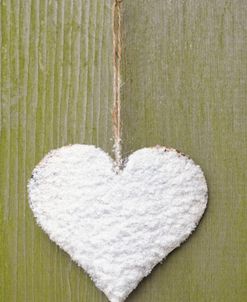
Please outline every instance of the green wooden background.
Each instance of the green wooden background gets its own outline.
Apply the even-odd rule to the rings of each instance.
[[[124,157],[142,146],[152,146],[157,144],[174,147],[190,155],[204,169],[209,187],[209,207],[198,229],[184,245],[172,253],[163,264],[156,267],[150,276],[143,281],[127,301],[133,302],[244,302],[247,298],[247,199],[246,195],[247,145],[247,8],[245,0],[123,0],[123,27],[122,96],[123,138]],[[36,224],[28,205],[26,184],[33,168],[50,149],[72,143],[95,144],[112,153],[111,109],[112,105],[112,65],[111,0],[0,0],[1,91],[0,123],[0,233],[1,237],[0,254],[0,302],[102,302],[107,300],[95,287],[87,275],[71,261],[69,257],[54,244],[48,238]]]

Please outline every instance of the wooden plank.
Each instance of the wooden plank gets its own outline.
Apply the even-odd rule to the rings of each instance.
[[[219,0],[215,1],[143,0],[137,1],[125,0],[123,4],[123,42],[125,55],[123,65],[122,90],[122,106],[124,130],[123,144],[125,156],[143,146],[163,145],[174,147],[191,156],[204,169],[209,187],[209,207],[197,231],[183,246],[172,253],[164,264],[158,266],[150,276],[138,288],[127,301],[167,301],[178,302],[185,301],[196,302],[203,301],[208,302],[245,301],[247,296],[246,282],[247,278],[246,236],[247,224],[246,180],[247,132],[247,84],[247,54],[246,50],[247,42],[247,9],[246,2],[241,0],[233,1]]]
[[[43,1],[35,0],[22,1],[16,0],[9,1],[1,1],[1,121],[0,166],[1,229],[4,239],[1,243],[1,301],[38,302],[93,301],[106,300],[94,286],[88,276],[72,262],[66,254],[56,247],[36,224],[27,202],[26,184],[33,168],[49,150],[67,144],[76,143],[97,144],[110,153],[112,149],[111,135],[112,77],[111,0],[98,1],[82,0]]]
[[[174,252],[144,280],[127,301],[136,301],[243,302],[247,297],[246,216],[246,170],[247,141],[246,103],[247,89],[246,83],[247,55],[246,48],[247,8],[244,0],[229,1],[225,0],[205,1],[153,0],[123,0],[123,9],[122,117],[123,121],[123,145],[125,157],[138,148],[159,144],[174,147],[190,155],[204,170],[209,184],[210,194],[209,208],[198,230],[182,247]],[[70,143],[96,144],[111,153],[112,149],[111,113],[112,103],[112,67],[111,0],[26,0],[1,0],[0,5],[1,86],[0,127],[0,228],[1,239],[0,258],[1,267],[0,282],[0,301],[15,302],[58,302],[107,301],[90,280],[36,225],[27,202],[26,184],[36,163],[51,149]]]

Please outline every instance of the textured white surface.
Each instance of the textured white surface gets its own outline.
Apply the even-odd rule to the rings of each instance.
[[[205,210],[207,201],[207,187],[205,179],[200,167],[187,157],[174,150],[160,147],[146,148],[134,152],[129,158],[125,169],[118,175],[113,172],[113,160],[100,149],[93,146],[83,145],[74,145],[51,151],[34,170],[29,185],[30,204],[38,223],[48,234],[50,239],[54,241],[64,250],[91,276],[97,287],[105,293],[111,302],[122,302],[142,279],[150,273],[152,268],[183,242],[195,228]]]

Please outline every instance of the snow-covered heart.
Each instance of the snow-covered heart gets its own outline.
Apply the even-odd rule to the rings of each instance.
[[[88,273],[99,289],[103,291],[111,302],[122,302],[142,279],[150,273],[153,267],[163,259],[186,239],[196,227],[206,207],[207,201],[207,186],[202,170],[189,158],[173,149],[167,149],[163,147],[146,148],[138,150],[130,156],[124,169],[118,175],[114,172],[112,159],[100,149],[90,145],[71,145],[50,152],[34,170],[29,185],[29,193],[30,205],[39,225],[44,229],[51,239],[70,255],[72,259]]]

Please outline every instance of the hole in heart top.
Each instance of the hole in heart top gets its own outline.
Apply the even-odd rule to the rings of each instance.
[[[39,164],[34,170],[28,186],[30,205],[38,223],[54,242],[69,254],[73,260],[87,272],[93,280],[98,288],[103,291],[111,302],[122,302],[145,276],[149,274],[154,266],[162,260],[188,237],[197,225],[206,207],[207,201],[207,185],[201,168],[190,159],[174,150],[161,147],[139,149],[130,156],[124,169],[118,175],[114,172],[112,159],[102,150],[93,146],[85,145],[71,145],[50,152]]]

